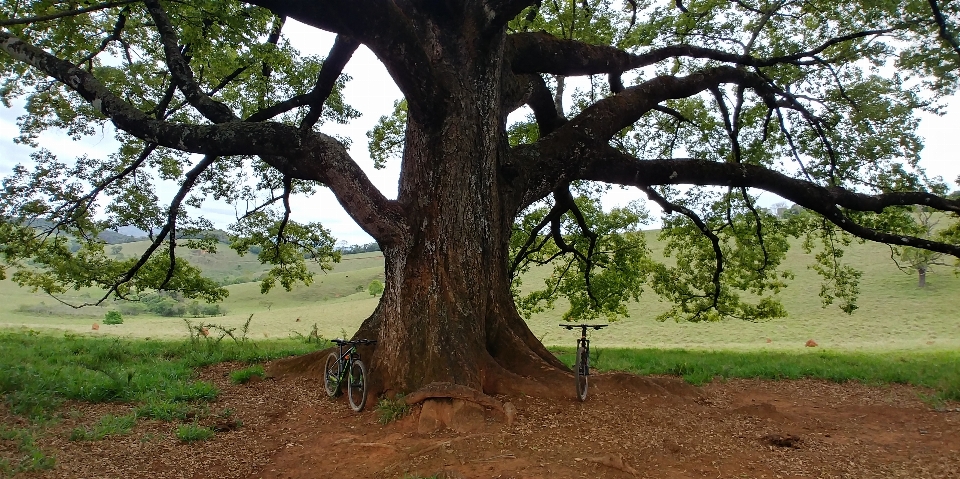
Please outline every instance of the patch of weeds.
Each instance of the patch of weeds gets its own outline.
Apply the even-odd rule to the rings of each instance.
[[[306,335],[303,334],[297,331],[292,331],[291,339],[297,340],[307,344],[316,344],[321,349],[329,346],[329,341],[319,334],[317,323],[314,323],[310,332]]]
[[[75,428],[71,433],[70,439],[75,441],[84,440],[91,441],[100,440],[108,436],[124,435],[129,434],[136,422],[137,416],[136,412],[123,416],[105,415],[101,419],[92,429],[87,429],[80,427]]]
[[[177,427],[176,436],[179,440],[186,443],[206,440],[212,438],[215,434],[214,430],[210,428],[190,423],[192,424],[183,424]]]
[[[165,421],[181,420],[187,418],[190,413],[190,406],[184,403],[159,400],[152,400],[136,408],[136,414],[141,417],[155,419]]]
[[[397,420],[408,414],[410,410],[410,406],[405,403],[403,395],[397,395],[394,399],[382,398],[378,401],[376,410],[379,424],[385,424]]]
[[[234,411],[230,408],[225,408],[213,418],[214,420],[211,427],[216,432],[225,432],[239,429],[243,424],[241,420],[233,417]]]
[[[230,372],[231,381],[235,384],[244,384],[250,381],[255,376],[261,379],[265,376],[265,371],[262,365],[257,365]]]
[[[6,458],[0,459],[0,475],[14,475],[19,473],[52,469],[55,465],[55,458],[47,455],[35,445],[34,433],[30,430],[19,428],[10,428],[0,425],[0,440],[5,440],[17,443],[18,452],[22,454],[19,461],[15,462]]]
[[[937,411],[945,411],[946,403],[943,398],[940,394],[927,394],[920,392],[922,393],[918,393],[919,399],[933,409]]]
[[[7,394],[6,399],[12,413],[18,415],[35,419],[41,419],[47,417],[61,405],[63,401],[60,397],[50,394],[44,389],[32,387],[33,385],[26,385],[26,389],[15,390]]]
[[[216,386],[211,383],[203,381],[196,381],[187,385],[182,383],[176,385],[173,390],[170,391],[168,395],[171,401],[179,402],[198,401],[211,401],[217,398],[219,391]]]

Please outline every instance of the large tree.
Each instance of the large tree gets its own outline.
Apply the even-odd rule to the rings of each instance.
[[[530,331],[521,315],[564,295],[572,319],[622,315],[645,284],[676,305],[667,315],[691,320],[762,319],[784,314],[774,295],[789,274],[777,269],[792,235],[818,251],[816,267],[824,277],[823,300],[853,311],[858,273],[842,262],[842,244],[852,237],[960,256],[960,245],[910,236],[911,205],[960,213],[960,201],[944,199],[945,185],[928,179],[917,164],[922,143],[915,133],[917,110],[937,110],[956,87],[960,52],[956,35],[960,1],[764,0],[635,1],[575,0],[147,0],[89,1],[9,0],[0,5],[0,44],[4,102],[23,101],[20,142],[35,144],[40,133],[53,127],[79,138],[110,122],[122,146],[111,157],[61,160],[42,148],[4,182],[0,252],[19,283],[56,294],[70,287],[101,286],[105,297],[134,297],[155,288],[216,301],[226,293],[176,254],[178,243],[211,249],[216,241],[201,234],[212,225],[194,214],[206,197],[245,205],[247,213],[233,227],[233,246],[242,252],[258,245],[261,260],[274,265],[263,289],[310,280],[304,257],[326,265],[336,257],[329,231],[290,220],[290,196],[328,187],[351,217],[380,244],[385,260],[385,292],[357,335],[380,340],[369,356],[377,391],[410,391],[439,380],[491,392],[538,391],[565,369]],[[323,133],[325,121],[347,122],[357,114],[341,98],[342,70],[360,44],[375,53],[405,97],[370,135],[376,161],[401,161],[396,200],[378,190],[345,147],[346,140]],[[637,206],[604,212],[595,199],[605,184],[634,188],[663,208],[667,262],[654,261],[636,231],[645,213]],[[129,225],[151,232],[152,245],[141,258],[111,259],[96,238],[97,231]],[[302,56],[283,38],[288,19],[338,35],[326,59]],[[808,212],[785,220],[763,212],[753,195],[763,189],[804,207]],[[550,263],[557,265],[543,290],[519,297],[519,281],[528,267]],[[158,179],[177,181],[181,188],[169,204],[159,205],[154,190]]]

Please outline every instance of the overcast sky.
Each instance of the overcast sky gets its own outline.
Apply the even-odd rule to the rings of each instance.
[[[373,182],[387,197],[395,198],[399,171],[399,161],[389,162],[385,170],[375,170],[369,156],[365,133],[371,129],[382,115],[392,112],[393,102],[402,96],[382,65],[370,51],[361,46],[344,70],[354,79],[347,84],[345,93],[347,102],[363,115],[348,125],[324,124],[323,132],[353,138],[350,154],[368,174]],[[922,164],[931,176],[941,176],[957,189],[955,181],[960,174],[960,101],[954,100],[943,117],[923,114],[919,132],[925,140]],[[324,189],[311,198],[295,197],[291,201],[294,219],[302,222],[319,221],[340,240],[350,244],[361,244],[373,241],[345,213],[328,190]],[[84,154],[103,158],[116,148],[110,131],[75,142],[61,134],[46,134],[41,137],[41,144],[65,160]],[[15,164],[29,161],[30,148],[14,144],[12,140],[18,133],[16,118],[23,113],[21,108],[0,108],[0,176],[6,176]],[[334,39],[333,35],[289,22],[284,30],[296,48],[307,54],[326,55]],[[233,208],[226,205],[211,205],[204,209],[204,215],[223,228],[236,217]],[[631,200],[645,198],[639,191],[615,189],[604,202],[607,207],[622,205]],[[780,200],[773,195],[767,194],[761,197],[761,203],[769,205]],[[171,185],[159,192],[171,198],[175,190]]]

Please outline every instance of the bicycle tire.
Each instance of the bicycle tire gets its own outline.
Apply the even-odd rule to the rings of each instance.
[[[582,346],[577,349],[575,369],[576,389],[577,396],[580,401],[585,401],[587,396],[588,382],[588,377],[587,350]]]
[[[364,408],[367,394],[367,375],[365,365],[359,360],[354,360],[351,365],[348,374],[348,399],[352,409],[356,412],[360,412]]]
[[[324,368],[324,387],[325,391],[330,398],[341,395],[339,358],[336,353],[330,353],[326,360]]]

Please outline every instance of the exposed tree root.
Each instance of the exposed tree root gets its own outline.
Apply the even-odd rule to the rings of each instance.
[[[473,402],[487,408],[493,409],[501,413],[504,413],[504,406],[500,401],[477,390],[468,387],[449,383],[435,382],[429,384],[418,390],[405,396],[404,400],[407,405],[414,405],[428,399],[444,398],[459,399]]]

